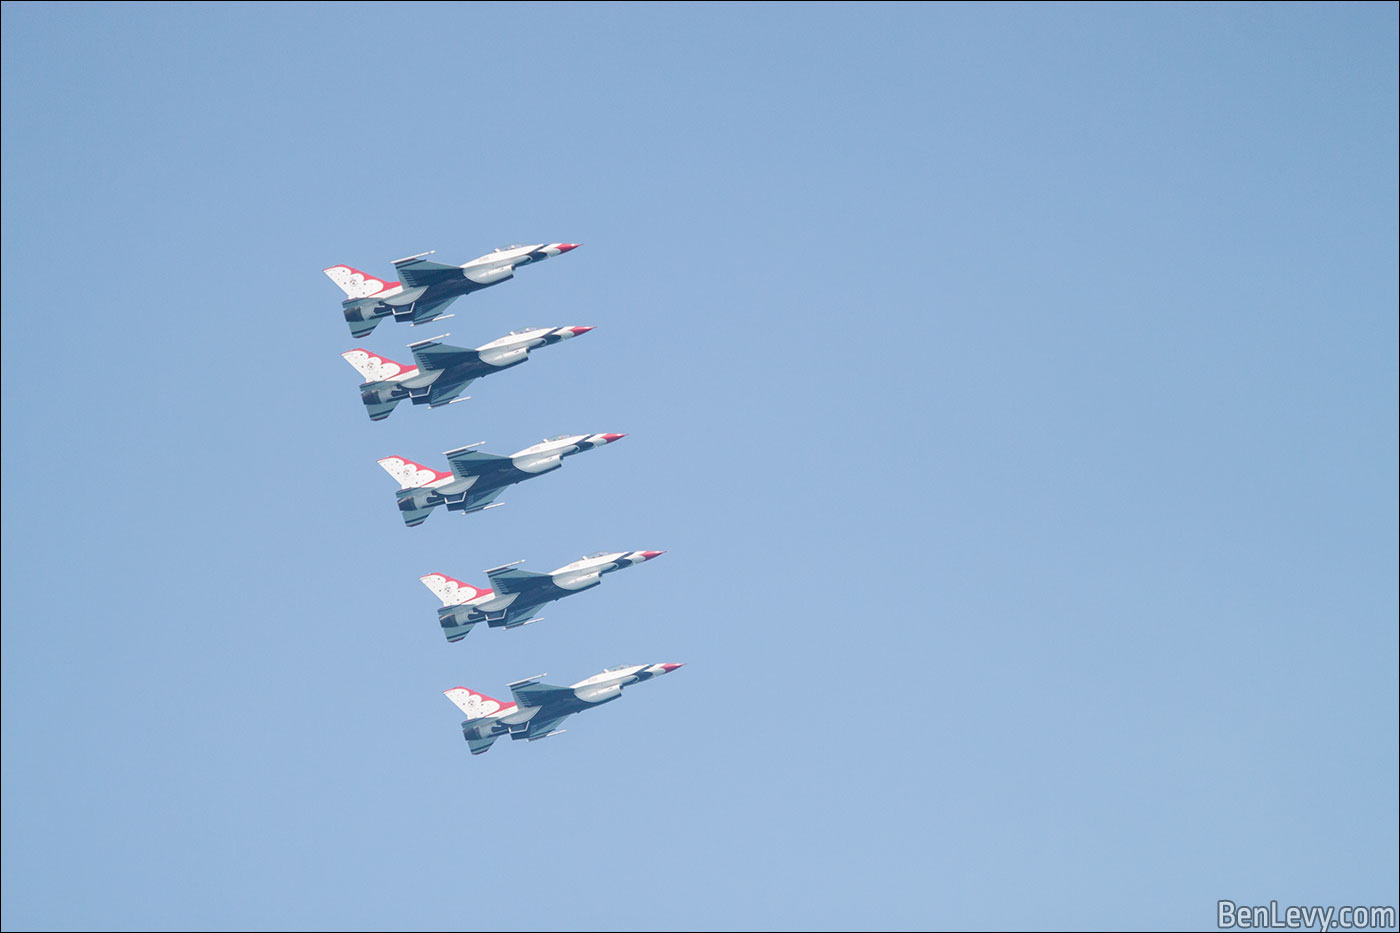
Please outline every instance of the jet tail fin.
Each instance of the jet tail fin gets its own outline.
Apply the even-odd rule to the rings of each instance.
[[[440,572],[435,572],[419,577],[420,581],[442,601],[444,607],[457,606],[490,592],[470,585]]]
[[[363,378],[365,383],[381,382],[418,368],[410,367],[361,348],[356,348],[340,354]]]
[[[468,722],[492,716],[503,710],[507,710],[516,706],[516,703],[505,703],[465,687],[457,686],[443,692],[465,715]]]
[[[480,614],[465,604],[477,597],[490,594],[490,590],[482,590],[440,573],[431,573],[418,578],[442,601],[443,606],[438,612],[439,621],[447,641],[455,643],[465,637],[480,619]]]
[[[380,458],[377,462],[392,478],[399,482],[401,489],[419,488],[450,477],[452,473],[443,473],[402,457],[396,456]]]
[[[348,301],[372,296],[397,286],[400,282],[388,282],[349,266],[341,264],[323,269],[324,273],[344,292]]]

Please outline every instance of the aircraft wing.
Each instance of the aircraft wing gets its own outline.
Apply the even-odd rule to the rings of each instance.
[[[491,454],[466,448],[446,452],[451,471],[459,480],[483,475],[512,465],[513,461],[511,457]]]
[[[562,724],[572,713],[566,713],[562,715],[546,719],[537,716],[531,719],[525,734],[527,740],[532,741],[548,737],[556,732],[558,726]]]
[[[445,310],[459,296],[454,295],[443,298],[431,298],[427,300],[419,300],[412,303],[411,312],[408,316],[410,321],[414,324],[422,324],[433,320],[440,316]]]
[[[528,594],[526,602],[535,602],[534,597],[546,598],[554,594],[549,591],[560,589],[553,584],[552,574],[539,573],[522,570],[511,566],[490,569],[486,572],[491,585],[497,592],[507,594]]]
[[[463,267],[435,262],[425,258],[433,254],[429,252],[399,260],[393,263],[397,274],[402,284],[407,287],[428,286],[463,277]]]
[[[572,687],[544,684],[536,677],[513,683],[509,685],[516,703],[521,707],[541,707],[555,701],[578,699]]]
[[[477,350],[441,344],[435,338],[417,342],[409,345],[418,366],[422,371],[444,370],[460,364],[479,362],[480,356]]]
[[[473,381],[474,377],[448,379],[440,378],[431,385],[428,394],[428,403],[430,407],[447,404],[456,399],[465,388]]]
[[[454,510],[469,512],[481,510],[489,505],[504,491],[504,487],[497,487],[474,494],[469,493],[460,507]]]

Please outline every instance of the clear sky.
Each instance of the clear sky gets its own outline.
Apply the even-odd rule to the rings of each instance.
[[[3,925],[7,928],[767,928],[1213,927],[1218,898],[1249,904],[1397,903],[1397,6],[430,5],[156,6],[5,4],[3,20]],[[341,352],[358,344],[403,360],[405,343],[442,332],[473,346],[525,325],[594,324],[596,331],[471,388],[471,402],[368,422]],[[324,267],[340,262],[388,275],[392,259],[429,249],[458,264],[505,243],[552,241],[584,247],[456,304],[444,326],[383,325],[366,341],[350,339]],[[376,458],[396,453],[442,468],[441,451],[476,441],[504,453],[563,432],[628,432],[629,438],[504,495],[504,508],[404,529]],[[542,624],[445,643],[419,575],[435,570],[484,585],[483,568],[522,558],[546,570],[598,549],[667,550],[666,556],[547,610]],[[686,668],[569,722],[567,735],[470,757],[444,689],[461,683],[503,697],[506,682],[542,672],[571,683],[618,662],[686,662]]]

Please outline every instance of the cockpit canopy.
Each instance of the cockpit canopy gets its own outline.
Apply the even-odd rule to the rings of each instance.
[[[521,328],[510,331],[506,336],[515,336],[528,333],[538,329],[533,327],[528,327],[524,328]]]
[[[627,669],[632,667],[635,665],[625,664],[619,664],[605,668],[605,673],[614,672]]]
[[[521,248],[527,245],[525,244],[511,244],[497,247],[492,251],[498,253]]]
[[[543,442],[551,442],[564,440],[574,435],[559,434],[545,438]]]
[[[599,551],[601,552],[596,552],[585,555],[583,559],[591,559],[604,557],[614,552],[603,552]]]

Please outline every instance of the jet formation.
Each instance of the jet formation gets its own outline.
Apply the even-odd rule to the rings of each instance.
[[[560,734],[564,731],[558,728],[570,715],[617,699],[625,687],[670,673],[684,665],[677,663],[657,663],[648,665],[622,665],[608,668],[602,672],[570,686],[560,686],[543,683],[541,675],[509,684],[515,702],[504,703],[460,685],[443,692],[468,717],[460,724],[472,755],[483,754],[502,735],[509,734],[513,740],[535,741]]]
[[[392,262],[398,281],[377,277],[343,264],[322,270],[345,294],[341,312],[354,338],[368,336],[386,317],[415,326],[453,316],[443,313],[455,299],[513,278],[517,269],[576,249],[576,243],[505,246],[461,265],[440,264],[422,253]],[[402,401],[435,409],[469,399],[462,393],[475,380],[527,362],[532,350],[570,340],[594,329],[585,325],[519,329],[474,349],[441,343],[446,334],[408,344],[415,365],[404,365],[360,346],[341,355],[361,375],[360,398],[371,421],[384,421]],[[469,515],[499,506],[498,498],[507,487],[560,468],[564,458],[616,442],[626,434],[556,435],[507,456],[478,451],[483,442],[446,451],[449,473],[395,455],[376,461],[399,483],[394,502],[406,527],[417,527],[439,506]],[[662,551],[596,552],[546,573],[521,569],[521,560],[484,571],[490,588],[480,588],[436,571],[418,578],[442,603],[437,619],[447,642],[459,642],[479,623],[510,630],[542,620],[539,611],[547,604],[600,585],[603,575],[655,559]],[[515,701],[506,704],[461,686],[444,692],[467,716],[461,728],[472,755],[484,754],[500,735],[533,741],[562,733],[558,727],[572,714],[616,699],[625,687],[677,670],[681,663],[615,666],[568,687],[543,683],[543,675],[508,684]]]
[[[459,642],[477,624],[484,621],[490,627],[515,628],[542,620],[535,613],[548,603],[599,585],[603,575],[651,560],[665,553],[660,551],[596,552],[545,574],[518,569],[519,561],[484,571],[492,588],[480,589],[437,571],[418,578],[444,605],[438,612],[439,622],[448,641]]]

